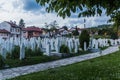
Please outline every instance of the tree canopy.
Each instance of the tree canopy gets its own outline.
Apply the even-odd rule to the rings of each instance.
[[[25,24],[23,19],[20,19],[19,24],[20,27],[23,28],[25,27]]]
[[[55,12],[59,15],[57,16],[60,16],[64,18],[68,16],[69,17],[70,17],[72,13],[78,13],[78,17],[82,17],[83,15],[83,17],[88,16],[94,16],[95,14],[100,15],[102,14],[102,10],[104,9],[106,10],[106,14],[109,15],[110,15],[114,12],[118,13],[116,12],[119,10],[120,6],[120,0],[36,0],[36,2],[42,6],[46,6],[46,11],[49,12]]]
[[[111,20],[110,18],[109,22],[113,22],[113,26],[115,31],[118,32],[118,31],[120,27],[120,11],[117,11],[111,14]]]

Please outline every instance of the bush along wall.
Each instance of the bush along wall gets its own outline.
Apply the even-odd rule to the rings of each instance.
[[[61,45],[60,49],[60,53],[70,53],[68,46],[67,46],[63,44],[64,45]]]
[[[83,51],[84,49],[84,42],[86,42],[86,46],[88,49],[90,38],[90,36],[87,30],[83,30],[81,33],[81,35],[79,37],[80,46],[82,49]]]
[[[3,58],[0,54],[0,69],[4,67],[5,65],[5,63]]]
[[[13,50],[11,52],[11,58],[14,59],[19,59],[20,53],[20,47],[19,46],[15,46]]]
[[[25,51],[25,56],[27,57],[38,56],[42,56],[43,54],[43,53],[40,48],[37,48],[36,46],[35,50],[30,49],[32,48],[27,48],[26,46]]]

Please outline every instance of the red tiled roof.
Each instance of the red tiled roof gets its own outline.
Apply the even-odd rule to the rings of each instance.
[[[4,29],[0,29],[0,33],[10,33],[10,32]]]
[[[29,26],[31,27],[23,28],[24,31],[31,31],[42,32],[41,28],[33,26]]]

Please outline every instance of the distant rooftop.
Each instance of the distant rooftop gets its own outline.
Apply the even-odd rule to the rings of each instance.
[[[4,29],[0,29],[0,33],[10,33],[10,32]]]
[[[26,28],[23,28],[24,31],[33,31],[42,32],[41,28],[33,26],[30,26]]]

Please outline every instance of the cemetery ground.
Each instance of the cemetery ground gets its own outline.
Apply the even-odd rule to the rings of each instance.
[[[11,79],[9,80],[120,80],[120,51],[116,51],[118,52],[115,52],[111,54],[109,54],[105,56],[103,56],[96,58],[84,61],[70,65],[68,65],[64,67],[62,67],[51,69],[44,71],[34,73],[18,77]]]

